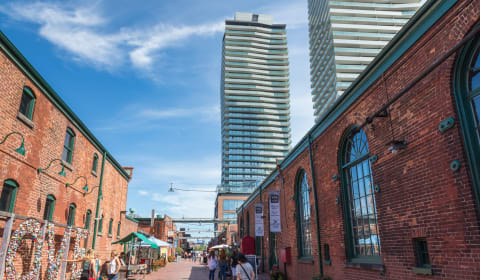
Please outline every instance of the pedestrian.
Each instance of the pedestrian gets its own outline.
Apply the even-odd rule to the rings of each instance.
[[[87,255],[83,258],[82,265],[82,271],[81,275],[80,280],[95,280],[95,277],[97,273],[97,271],[95,268],[94,257],[94,253],[93,249],[89,249],[86,254]]]
[[[230,260],[230,263],[232,272],[232,276],[233,280],[236,280],[237,276],[236,268],[238,264],[238,252],[236,248],[235,248],[232,253]]]
[[[226,280],[226,275],[227,267],[228,267],[226,255],[224,250],[222,250],[219,255],[219,279],[222,280]]]
[[[126,264],[125,254],[126,253],[122,252],[121,251],[119,259],[121,264],[121,266],[125,266]]]
[[[118,255],[116,251],[112,251],[111,254],[111,259],[109,264],[108,269],[107,275],[109,280],[116,280],[118,276],[118,273],[120,269],[121,265]]]
[[[217,265],[217,259],[213,250],[209,252],[208,259],[207,259],[209,271],[209,280],[214,280],[215,276],[215,272]]]
[[[101,261],[100,261],[98,253],[94,253],[94,266],[96,271],[95,278],[95,279],[100,280],[101,280],[101,270],[100,272],[101,265]]]
[[[248,261],[244,254],[239,254],[238,257],[238,264],[236,268],[237,272],[238,279],[241,280],[255,280],[255,272],[252,266]]]

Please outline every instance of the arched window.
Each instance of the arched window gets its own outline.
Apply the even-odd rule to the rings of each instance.
[[[0,211],[4,211],[12,213],[14,209],[15,202],[16,196],[18,189],[18,184],[14,180],[8,179],[4,181],[2,191],[0,197]]]
[[[480,157],[478,156],[480,153],[480,39],[476,39],[466,45],[459,54],[456,64],[456,69],[454,79],[454,92],[457,109],[462,131],[467,156],[477,199],[480,204]]]
[[[54,196],[52,195],[47,195],[46,199],[44,212],[43,217],[43,219],[48,221],[52,221],[55,204],[56,200]]]
[[[99,233],[102,233],[103,227],[103,220],[104,216],[102,215],[99,221],[98,230]]]
[[[118,222],[117,233],[117,237],[120,237],[121,229],[121,222]]]
[[[312,256],[312,240],[311,227],[310,198],[309,200],[310,189],[308,185],[308,181],[306,172],[302,169],[297,176],[295,192],[296,201],[297,223],[298,248],[299,258]]]
[[[95,153],[93,157],[92,170],[92,171],[96,173],[97,172],[98,160],[98,155]]]
[[[67,128],[66,133],[64,144],[63,152],[62,155],[62,159],[66,162],[70,164],[72,163],[73,151],[74,150],[75,134],[70,128]]]
[[[91,210],[87,210],[85,218],[85,224],[84,228],[88,230],[90,229],[91,217],[92,213]]]
[[[364,131],[354,128],[346,135],[341,152],[340,159],[340,163],[342,174],[342,186],[344,202],[345,227],[347,246],[347,251],[349,259],[358,258],[370,258],[373,260],[381,261],[380,256],[380,242],[377,224],[377,216],[372,176],[369,158],[369,149],[366,135]]]
[[[67,222],[67,225],[72,226],[74,226],[75,222],[75,215],[76,205],[73,203],[72,202],[69,206]]]
[[[112,235],[113,223],[113,219],[110,219],[109,224],[109,228],[108,235],[111,236]]]
[[[19,109],[19,112],[32,121],[35,102],[35,96],[32,90],[28,87],[25,87],[24,86]]]

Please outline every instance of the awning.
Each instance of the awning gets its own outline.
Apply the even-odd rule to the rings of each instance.
[[[117,241],[111,243],[114,244],[124,244],[133,241],[135,241],[135,238],[139,238],[144,244],[148,244],[151,248],[158,248],[158,245],[154,242],[153,242],[148,238],[142,234],[141,233],[133,232],[131,233],[125,237]]]
[[[172,247],[172,245],[171,244],[164,241],[158,239],[152,236],[153,237],[149,237],[149,240],[153,242],[159,247]]]
[[[224,244],[220,244],[222,245],[217,245],[210,248],[211,249],[225,249],[230,247],[231,246]]]

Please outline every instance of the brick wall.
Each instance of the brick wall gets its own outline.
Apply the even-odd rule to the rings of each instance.
[[[379,161],[372,164],[373,182],[381,187],[381,191],[375,194],[384,271],[370,269],[345,267],[347,261],[340,180],[332,181],[332,176],[339,173],[338,159],[341,139],[351,125],[362,123],[366,117],[372,114],[438,58],[462,39],[480,17],[480,0],[469,1],[459,1],[391,67],[384,73],[385,81],[381,79],[373,83],[353,104],[313,141],[313,153],[319,210],[312,213],[313,263],[302,263],[297,261],[297,231],[295,213],[295,202],[291,199],[294,190],[296,174],[301,167],[307,172],[310,188],[313,185],[307,148],[282,170],[284,184],[282,188],[279,176],[262,191],[262,198],[268,218],[268,191],[281,189],[282,221],[282,232],[278,237],[277,248],[292,247],[292,264],[286,267],[290,279],[309,279],[319,273],[319,264],[315,214],[319,214],[321,245],[329,244],[332,265],[324,265],[324,274],[336,279],[480,279],[480,233],[472,182],[452,91],[452,85],[455,55],[443,63],[392,105],[390,118],[374,119],[374,127],[368,125],[365,130],[371,155],[378,155]],[[412,238],[426,237],[434,275],[426,277],[414,274],[412,268],[416,266]],[[407,149],[395,155],[389,152],[386,145],[392,138],[391,127],[396,138],[404,139],[409,143]],[[238,214],[246,219],[246,213],[250,211],[250,236],[254,234],[253,206],[260,201],[258,195]],[[452,116],[457,120],[454,128],[442,133],[438,129],[439,123]],[[463,167],[457,172],[452,172],[449,165],[454,160],[459,160]],[[268,236],[265,236],[264,254],[268,256]],[[313,192],[310,192],[310,204],[314,206]],[[267,217],[265,221],[266,235],[269,227]]]
[[[53,216],[53,222],[67,224],[69,204],[74,203],[76,207],[74,225],[78,227],[84,227],[87,209],[92,212],[87,248],[92,246],[94,222],[98,193],[101,172],[103,156],[103,151],[98,144],[82,131],[81,126],[65,111],[65,107],[57,106],[43,89],[39,87],[38,79],[30,77],[31,71],[23,72],[7,53],[0,50],[0,138],[15,130],[25,136],[25,157],[13,151],[21,144],[19,135],[11,135],[4,145],[0,145],[0,191],[3,187],[3,182],[8,179],[16,181],[19,186],[13,212],[25,216],[42,219],[47,195],[52,195],[56,198]],[[96,237],[96,249],[100,254],[102,259],[106,259],[112,249],[121,250],[119,245],[114,246],[110,243],[117,240],[117,230],[119,221],[123,225],[128,224],[122,212],[126,207],[128,180],[121,172],[119,167],[110,156],[105,161],[103,181],[103,198],[100,204],[100,210],[103,214],[103,233]],[[72,163],[66,165],[66,178],[57,174],[62,168],[59,162],[54,162],[50,168],[41,174],[36,173],[38,168],[45,169],[52,159],[61,159],[67,126],[76,134]],[[32,122],[25,121],[21,116],[17,116],[24,86],[30,87],[34,92],[36,99]],[[85,179],[80,179],[72,187],[66,188],[66,183],[72,183],[78,176],[86,176],[91,193],[83,195],[81,190],[85,183]],[[28,258],[32,251],[26,243],[22,248],[23,252],[15,263],[22,264],[22,257]],[[92,172],[94,152],[99,156],[97,172]],[[113,219],[112,235],[108,235],[109,219]],[[24,261],[23,267],[28,267],[27,262]],[[122,234],[126,231],[127,227],[123,227]],[[132,224],[129,228],[136,227]]]

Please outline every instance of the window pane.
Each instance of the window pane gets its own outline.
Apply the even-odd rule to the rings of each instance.
[[[12,186],[5,184],[4,184],[0,198],[0,211],[4,211],[9,212],[14,189]]]
[[[43,219],[46,220],[50,221],[51,220],[54,203],[54,200],[49,197],[48,196],[46,200],[44,212]]]
[[[70,161],[69,160],[69,154],[70,154],[69,150],[64,147],[62,155],[62,160],[66,162]]]
[[[473,100],[473,104],[474,114],[476,118],[476,124],[477,130],[479,129],[480,125],[480,96],[476,96]]]
[[[31,107],[33,104],[32,100],[33,101],[32,97],[28,94],[24,92],[22,95],[19,111],[21,113],[29,118],[31,118],[30,114],[31,110]]]
[[[472,91],[478,89],[480,86],[480,73],[478,73],[472,77],[471,82],[471,89]]]
[[[369,256],[376,256],[380,254],[375,204],[375,198],[373,194],[373,185],[371,175],[370,161],[366,159],[351,165],[344,170],[350,177],[348,181],[348,195],[350,210],[350,218],[352,237],[352,242],[354,257]],[[350,159],[360,160],[369,154],[366,135],[363,131],[359,131],[351,138],[352,140],[348,143],[346,153],[355,156],[346,157],[348,161]]]
[[[301,252],[301,256],[312,256],[311,243],[311,225],[310,221],[311,215],[309,197],[309,191],[308,180],[305,172],[304,172],[300,183],[297,197],[298,197],[297,203],[298,207],[299,231],[299,240]]]

